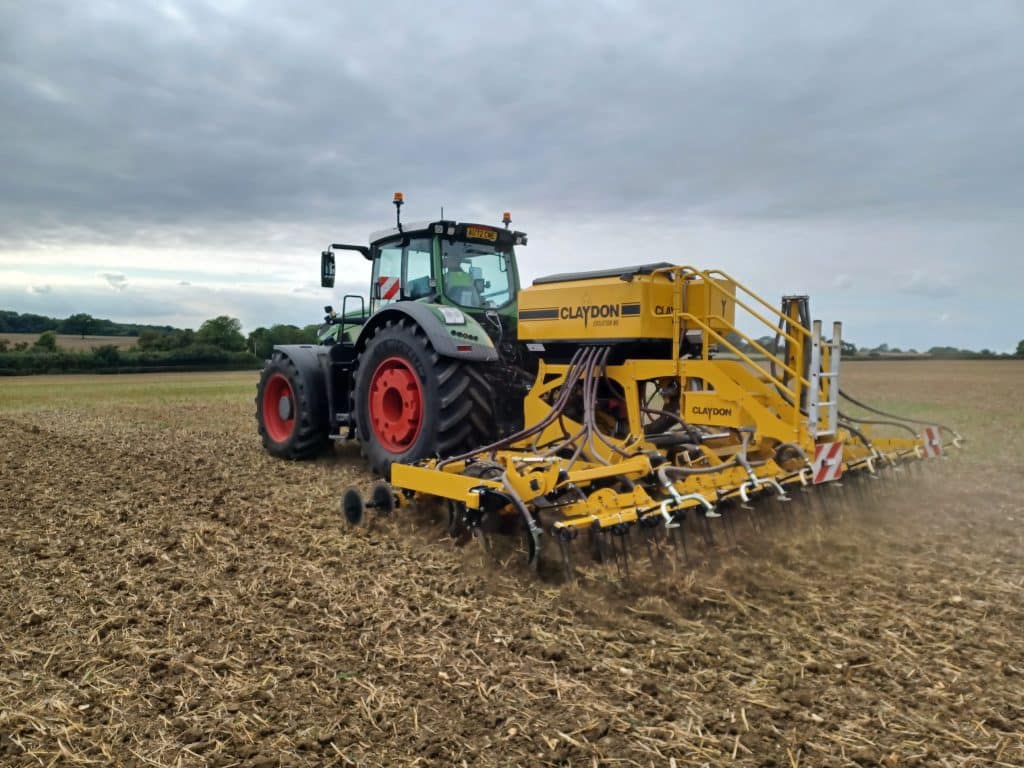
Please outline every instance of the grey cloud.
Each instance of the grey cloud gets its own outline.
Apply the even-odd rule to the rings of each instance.
[[[97,276],[105,281],[110,287],[116,291],[123,291],[127,286],[127,279],[125,275],[120,273],[105,272],[103,273],[98,273]]]
[[[900,290],[906,293],[933,298],[949,297],[956,292],[956,283],[950,275],[919,271],[913,271],[900,286]]]
[[[523,263],[528,273],[655,259],[713,259],[779,293],[807,283],[856,308],[882,289],[923,300],[946,296],[951,287],[916,277],[962,264],[972,271],[1004,274],[1004,286],[1024,278],[1017,263],[1024,202],[1024,12],[1016,2],[978,2],[970,6],[905,3],[601,2],[581,6],[529,1],[508,6],[447,2],[390,7],[314,0],[304,5],[180,2],[0,4],[0,261],[17,249],[115,244],[144,248],[204,247],[245,269],[272,268],[246,261],[247,248],[315,255],[331,239],[356,240],[391,222],[390,194],[405,191],[410,218],[427,218],[444,205],[449,216],[495,219],[505,207],[533,237]],[[261,314],[265,319],[296,321],[317,313],[287,290]],[[903,234],[905,226],[942,233],[942,242]],[[188,318],[212,316],[202,304],[199,289]],[[242,296],[239,306],[258,320],[255,304]],[[291,287],[307,277],[283,273],[279,278]],[[1005,335],[1003,317],[985,321]],[[95,264],[105,274],[124,266]]]
[[[42,284],[40,285],[30,285],[27,289],[29,293],[36,294],[47,294],[51,292],[52,288],[49,284]]]
[[[100,11],[90,4],[65,5],[58,14],[40,4],[6,5],[0,61],[0,156],[6,169],[0,192],[4,221],[7,238],[43,237],[73,222],[108,238],[168,228],[263,220],[358,218],[380,208],[373,194],[402,187],[451,206],[486,198],[583,211],[702,211],[731,215],[785,217],[1015,206],[1024,201],[1024,165],[1017,150],[1024,117],[1017,105],[1024,94],[1021,13],[1011,4],[981,3],[977,12],[871,3],[848,8],[802,4],[600,5],[584,16],[573,8],[537,2],[513,9],[407,6],[396,16],[325,2],[296,13],[287,5],[227,11],[208,4],[131,4]],[[344,45],[322,44],[344,30]]]

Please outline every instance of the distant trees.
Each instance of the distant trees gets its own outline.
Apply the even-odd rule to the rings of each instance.
[[[19,313],[0,309],[0,333],[32,333],[36,334],[51,330],[61,333],[79,335],[137,336],[144,330],[153,330],[166,333],[175,330],[173,327],[124,323],[117,323],[107,319],[96,318],[84,313],[78,313],[65,319],[61,319],[29,313]]]
[[[260,327],[251,332],[246,341],[246,348],[257,357],[263,359],[269,358],[275,345],[292,344],[311,344],[317,341],[317,326],[312,325],[302,328],[287,324],[277,324],[268,328]]]
[[[1024,340],[1021,340],[1018,344],[1016,349],[1015,356],[1020,358],[1024,358]]]
[[[0,345],[0,375],[100,371],[148,371],[256,369],[259,360],[245,349],[245,338],[242,334],[240,320],[226,316],[220,316],[204,322],[198,331],[158,327],[142,327],[137,347],[124,349],[112,344],[99,345],[88,351],[58,348],[56,330],[45,330],[31,347],[26,341],[12,344],[5,340]],[[65,322],[74,321],[76,332],[82,334],[85,320],[72,317]],[[291,326],[292,331],[302,331]]]
[[[44,331],[39,337],[33,346],[34,349],[45,352],[57,352],[57,334],[53,331]]]
[[[140,333],[138,339],[138,344],[141,349],[151,350],[166,351],[188,347],[196,342],[196,333],[190,329],[176,330],[167,333],[150,330],[145,330]]]
[[[116,345],[102,345],[93,349],[93,356],[105,366],[115,366],[120,360],[120,351]]]
[[[241,332],[241,322],[237,319],[222,315],[204,322],[195,336],[196,342],[213,346],[228,351],[243,351],[246,347],[246,339]]]
[[[95,323],[94,317],[86,313],[78,313],[70,316],[61,323],[61,330],[66,333],[71,334],[80,334],[82,340],[89,333]]]

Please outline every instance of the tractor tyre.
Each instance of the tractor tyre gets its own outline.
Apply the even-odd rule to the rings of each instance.
[[[293,460],[314,458],[325,451],[329,443],[329,426],[326,416],[317,406],[317,394],[309,391],[310,384],[317,383],[305,380],[294,361],[286,355],[275,351],[262,370],[255,399],[258,428],[265,449],[273,456]]]
[[[393,462],[410,463],[433,457],[445,457],[486,444],[494,436],[493,396],[492,389],[476,363],[439,356],[421,327],[410,321],[389,321],[376,329],[359,357],[355,379],[355,412],[362,453],[376,473],[389,480]]]

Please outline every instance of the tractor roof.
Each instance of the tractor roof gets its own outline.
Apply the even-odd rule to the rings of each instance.
[[[402,225],[401,229],[396,227],[371,233],[369,242],[373,245],[404,235],[409,236],[425,234],[429,235],[438,234],[461,240],[476,240],[485,242],[489,241],[504,246],[527,245],[527,233],[505,229],[501,226],[460,222],[448,220],[438,220],[430,222],[412,222]]]

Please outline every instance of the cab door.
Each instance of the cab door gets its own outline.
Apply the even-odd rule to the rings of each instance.
[[[374,250],[371,284],[370,310],[372,314],[395,301],[420,299],[433,294],[435,285],[432,271],[433,237],[411,238],[405,242],[398,240],[378,246]]]

